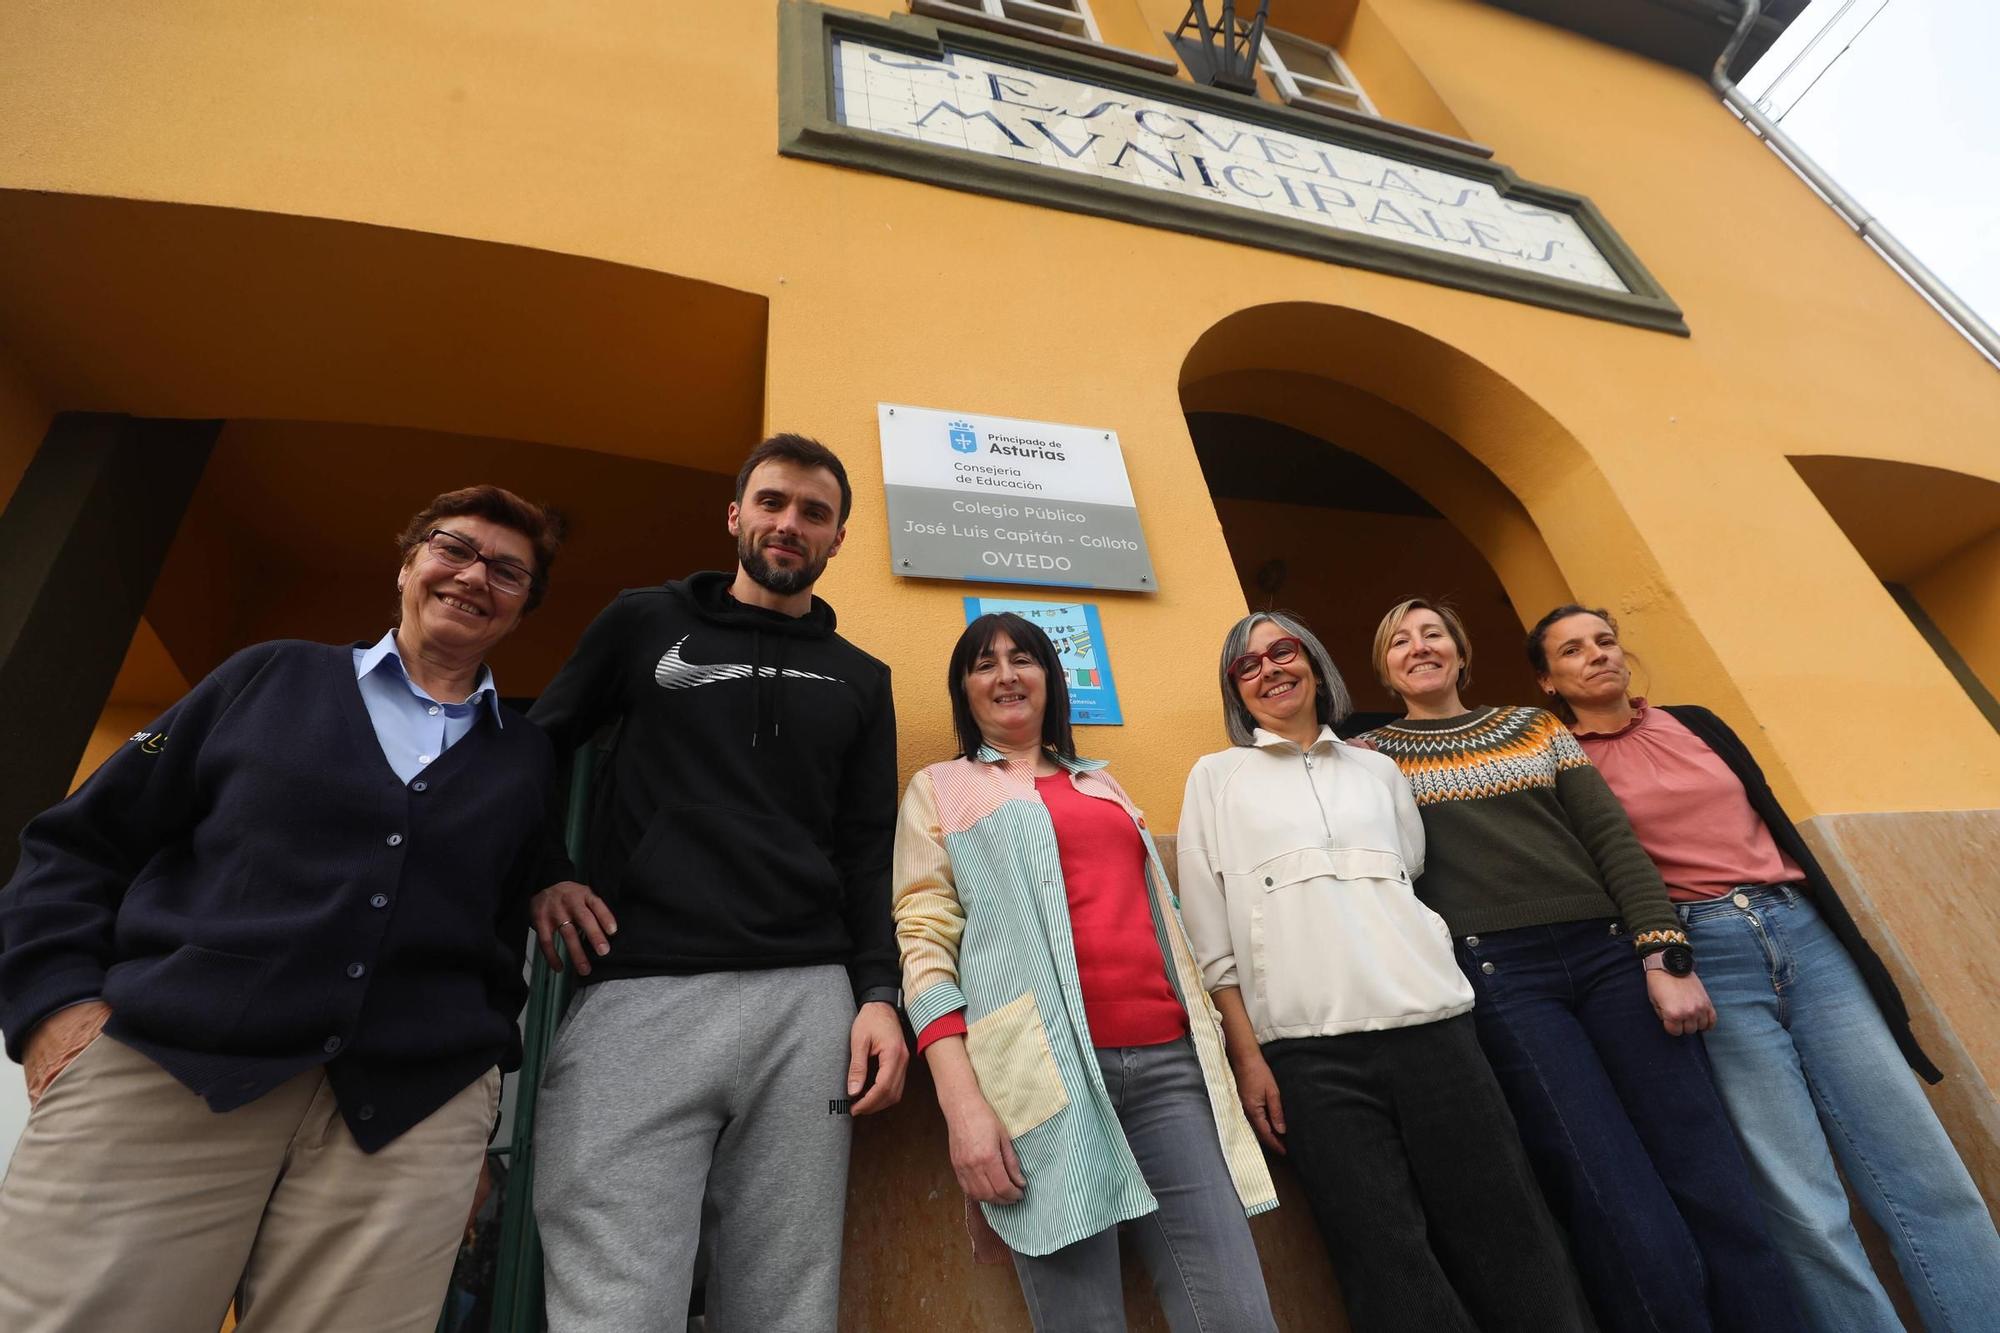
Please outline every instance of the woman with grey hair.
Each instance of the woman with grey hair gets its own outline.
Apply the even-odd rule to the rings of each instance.
[[[1341,741],[1331,728],[1350,711],[1347,689],[1320,641],[1295,616],[1274,611],[1246,616],[1229,631],[1221,656],[1219,682],[1231,748],[1199,759],[1188,780],[1179,836],[1180,894],[1187,935],[1220,1014],[1240,1096],[1258,1137],[1293,1161],[1333,1260],[1355,1333],[1583,1330],[1590,1327],[1578,1285],[1523,1153],[1511,1115],[1471,1027],[1472,990],[1456,965],[1445,925],[1411,890],[1424,865],[1424,829],[1408,783],[1392,759]]]

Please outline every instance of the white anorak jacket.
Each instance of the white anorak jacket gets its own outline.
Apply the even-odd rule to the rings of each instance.
[[[1186,933],[1209,992],[1239,986],[1258,1042],[1425,1024],[1469,1011],[1474,994],[1454,961],[1451,937],[1442,918],[1418,901],[1411,886],[1423,869],[1425,834],[1409,785],[1393,760],[1346,743],[1325,726],[1309,750],[1260,728],[1251,744],[1202,757],[1189,776],[1178,835],[1179,888]]]

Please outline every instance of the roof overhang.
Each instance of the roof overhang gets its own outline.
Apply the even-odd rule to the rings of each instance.
[[[1743,13],[1739,0],[1483,0],[1488,4],[1559,26],[1655,60],[1707,76]],[[1735,76],[1750,68],[1807,6],[1810,0],[1766,0],[1762,14],[1732,66]]]

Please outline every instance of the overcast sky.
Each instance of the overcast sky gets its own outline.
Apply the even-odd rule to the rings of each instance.
[[[2000,52],[2000,0],[1815,0],[1740,84],[1794,139],[1989,323],[2000,327],[2000,79],[1994,67]]]

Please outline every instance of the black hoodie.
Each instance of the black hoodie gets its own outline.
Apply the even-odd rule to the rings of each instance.
[[[594,802],[589,861],[592,887],[609,903],[620,924],[608,956],[594,960],[587,981],[837,963],[847,965],[856,993],[899,984],[888,878],[897,801],[894,717],[888,668],[836,634],[834,611],[817,597],[799,618],[743,604],[730,594],[731,574],[706,572],[667,585],[623,591],[597,619],[529,714],[564,755],[614,721],[619,724]],[[541,884],[577,876],[557,844],[543,862]]]

